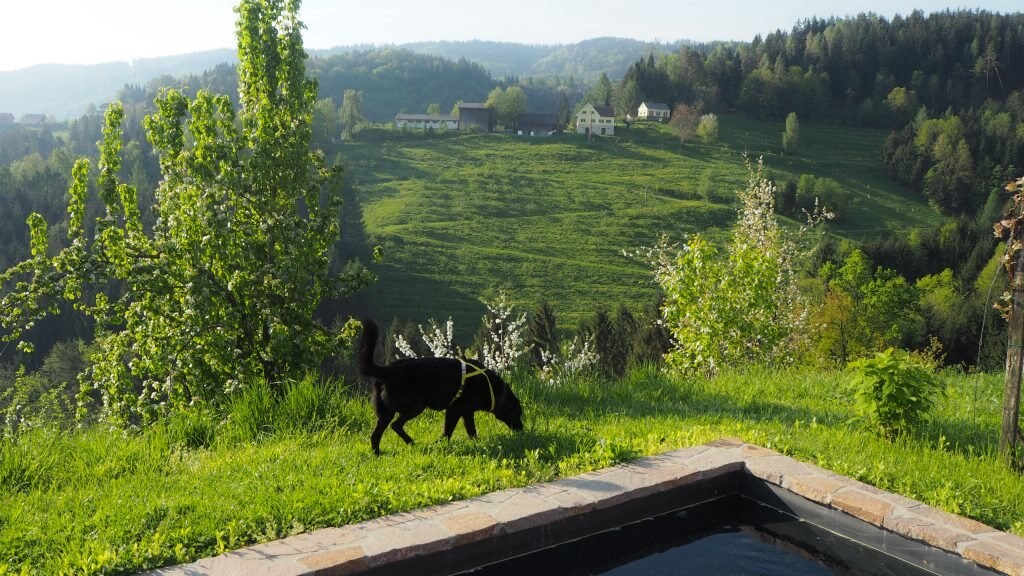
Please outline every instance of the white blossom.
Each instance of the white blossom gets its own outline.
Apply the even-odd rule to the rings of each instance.
[[[496,370],[506,370],[512,367],[516,361],[527,353],[529,349],[524,332],[527,316],[525,312],[516,318],[513,314],[513,306],[509,303],[505,293],[501,292],[493,303],[482,300],[489,313],[482,318],[486,335],[481,351],[483,362],[490,367]]]
[[[554,386],[565,384],[570,380],[598,364],[600,357],[591,347],[591,343],[585,340],[581,342],[578,338],[574,338],[567,347],[564,356],[557,353],[541,350],[541,379],[549,385]]]
[[[400,333],[395,336],[395,345],[400,354],[405,358],[417,358],[417,355],[410,345]]]
[[[435,357],[444,357],[453,358],[461,355],[460,351],[453,341],[454,323],[450,316],[442,329],[433,318],[429,320],[430,329],[425,331],[422,325],[418,326],[424,342],[431,351]]]

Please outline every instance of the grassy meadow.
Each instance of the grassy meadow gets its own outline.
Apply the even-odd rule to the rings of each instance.
[[[846,373],[793,371],[723,374],[711,380],[675,377],[650,367],[611,382],[597,376],[554,387],[525,372],[509,376],[526,409],[527,431],[514,435],[490,416],[479,417],[480,438],[471,442],[460,428],[452,441],[439,443],[441,414],[424,414],[406,427],[420,443],[408,448],[389,430],[378,459],[369,450],[373,412],[360,386],[308,378],[275,391],[255,384],[214,410],[181,413],[145,430],[123,431],[97,426],[67,431],[38,428],[0,439],[0,574],[123,574],[183,562],[298,533],[567,476],[665,451],[733,435],[1008,531],[1024,534],[1024,479],[1003,466],[996,453],[1002,377],[944,374],[947,391],[927,428],[891,444],[852,424]],[[647,306],[655,296],[649,269],[621,253],[652,245],[664,233],[678,240],[697,231],[723,241],[736,218],[735,193],[748,180],[743,156],[762,157],[778,182],[808,174],[835,179],[853,195],[845,222],[832,228],[837,236],[858,240],[881,231],[931,227],[941,216],[884,175],[878,157],[884,131],[804,124],[798,156],[780,155],[782,124],[723,115],[719,142],[680,144],[665,125],[642,125],[590,143],[574,133],[534,139],[501,134],[430,134],[374,129],[341,146],[348,186],[346,241],[365,257],[377,244],[385,249],[379,282],[357,297],[355,305],[379,318],[455,319],[459,341],[467,341],[484,308],[478,299],[503,289],[522,310],[546,297],[564,328],[602,308]]]
[[[569,133],[545,138],[524,138],[505,134],[421,133],[378,129],[341,147],[357,216],[348,237],[384,248],[384,263],[377,269],[381,280],[361,297],[361,305],[386,321],[395,316],[420,320],[454,317],[457,326],[476,326],[483,308],[477,299],[503,288],[515,302],[531,308],[541,296],[552,303],[564,327],[602,307],[613,309],[621,302],[635,310],[651,301],[654,291],[645,265],[621,254],[654,244],[663,233],[679,240],[696,231],[721,239],[735,220],[734,192],[746,185],[745,152],[753,161],[761,156],[775,181],[795,180],[803,173],[836,179],[852,196],[845,223],[832,228],[839,237],[867,238],[884,229],[905,230],[933,225],[940,217],[919,198],[886,177],[878,156],[886,131],[804,123],[799,155],[781,156],[782,122],[753,120],[740,115],[722,115],[719,142],[681,144],[664,124],[639,124],[588,144],[583,136]]]
[[[671,449],[704,443],[723,436],[735,436],[1000,528],[1024,535],[1024,479],[1001,464],[997,454],[1001,377],[945,374],[948,395],[941,401],[930,424],[915,435],[890,443],[853,425],[845,373],[763,372],[724,374],[711,380],[670,377],[655,369],[640,369],[618,382],[590,378],[554,387],[522,374],[509,378],[524,403],[527,429],[515,435],[489,415],[478,417],[479,439],[471,441],[460,427],[450,442],[436,442],[442,427],[441,413],[428,412],[406,426],[418,443],[408,448],[389,430],[382,443],[383,457],[375,458],[368,447],[373,413],[366,398],[334,381],[320,382],[313,378],[291,384],[279,395],[260,385],[235,398],[219,413],[186,413],[139,433],[96,428],[66,432],[38,429],[0,442],[0,574],[123,574],[217,554],[253,543],[571,475]]]

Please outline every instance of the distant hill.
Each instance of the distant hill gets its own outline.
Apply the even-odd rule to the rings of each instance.
[[[83,114],[88,104],[102,104],[114,99],[125,84],[145,84],[151,80],[163,76],[179,76],[198,73],[222,63],[237,61],[236,52],[231,48],[165,57],[142,59],[131,62],[115,62],[93,65],[75,65],[45,64],[14,71],[0,72],[0,112],[9,112],[20,118],[21,114],[38,113],[49,115],[61,120],[78,117]]]
[[[465,60],[452,61],[446,58],[419,53],[404,49],[387,48],[367,51],[356,51],[310,59],[306,73],[319,81],[319,98],[333,98],[336,106],[342,105],[344,91],[350,89],[362,92],[362,110],[366,118],[373,122],[391,121],[398,112],[425,112],[430,103],[440,103],[443,112],[448,112],[457,101],[483,101],[495,86],[495,80],[481,65]]]
[[[162,76],[178,77],[199,74],[220,64],[237,62],[234,49],[222,49],[175,56],[91,65],[68,65],[46,64],[15,71],[0,72],[0,112],[9,112],[18,117],[24,114],[41,113],[63,120],[80,116],[89,104],[101,104],[116,98],[125,84],[145,84]],[[602,72],[613,78],[621,77],[632,63],[649,53],[672,51],[689,42],[653,43],[621,38],[597,38],[572,44],[556,45],[536,45],[483,41],[416,43],[392,46],[340,46],[324,50],[312,49],[308,51],[314,60],[357,52],[393,52],[397,49],[457,61],[461,59],[478,64],[496,78],[558,75],[586,82],[596,79]]]
[[[507,76],[574,76],[577,80],[588,81],[595,79],[603,72],[613,78],[621,77],[632,63],[651,52],[670,52],[693,42],[683,40],[670,43],[654,43],[624,38],[602,37],[571,44],[535,45],[477,40],[410,43],[395,47],[455,60],[463,58],[481,65],[498,79]],[[366,46],[340,46],[327,50],[310,52],[325,55],[342,53],[370,48]]]

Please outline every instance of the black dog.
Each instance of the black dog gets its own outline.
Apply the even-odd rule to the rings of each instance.
[[[404,424],[417,416],[426,408],[445,411],[444,438],[450,438],[459,420],[463,420],[467,434],[472,438],[476,437],[474,411],[489,411],[513,430],[523,430],[521,404],[507,384],[494,372],[465,359],[437,358],[402,359],[385,366],[376,365],[373,358],[378,336],[378,327],[372,320],[362,319],[363,330],[358,357],[361,375],[375,379],[372,400],[377,417],[377,423],[371,435],[371,444],[375,454],[380,455],[379,443],[388,425],[409,445],[414,441],[403,429]]]

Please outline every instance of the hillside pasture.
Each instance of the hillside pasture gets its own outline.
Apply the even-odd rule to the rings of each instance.
[[[622,302],[635,311],[649,304],[656,294],[645,264],[622,254],[654,244],[663,233],[678,241],[697,231],[722,242],[735,218],[735,192],[746,184],[745,155],[752,160],[763,157],[771,176],[779,182],[807,173],[835,179],[852,195],[844,224],[833,227],[837,234],[857,240],[883,231],[932,226],[941,217],[916,196],[885,177],[878,155],[885,131],[807,124],[802,128],[800,152],[792,157],[781,155],[782,124],[732,115],[721,117],[721,137],[716,143],[680,142],[664,124],[642,124],[617,129],[616,136],[587,142],[585,136],[570,133],[534,138],[508,134],[436,133],[378,130],[369,138],[348,142],[340,149],[364,228],[358,236],[384,248],[385,261],[377,268],[380,280],[356,305],[382,318],[443,319],[452,316],[465,331],[474,328],[483,309],[478,299],[504,289],[516,303],[529,308],[541,297],[553,303],[562,327],[570,327],[599,308],[615,309]]]

